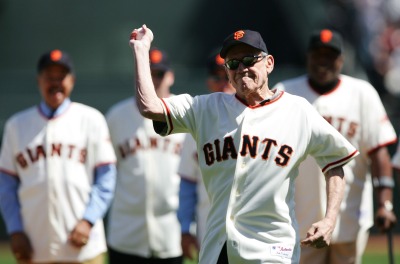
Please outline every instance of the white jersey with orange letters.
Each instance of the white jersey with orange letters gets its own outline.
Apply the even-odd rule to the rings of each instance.
[[[204,183],[210,198],[211,206],[200,254],[200,263],[205,264],[216,263],[224,243],[226,241],[229,263],[295,263],[299,261],[300,250],[294,211],[294,182],[297,176],[299,163],[309,154],[313,155],[324,172],[348,162],[359,153],[347,140],[323,119],[305,99],[276,90],[274,98],[265,104],[254,107],[247,106],[236,96],[223,93],[215,93],[193,97],[186,94],[162,99],[168,128],[160,133],[165,134],[185,132],[191,133],[197,144],[199,163],[202,172]]]
[[[162,137],[154,132],[153,124],[151,120],[143,118],[137,108],[134,98],[128,98],[118,103],[111,108],[106,117],[110,130],[111,137],[117,157],[117,179],[115,195],[109,214],[108,231],[108,243],[111,248],[123,253],[144,257],[169,258],[182,256],[180,226],[176,212],[178,205],[179,177],[177,172],[182,144],[185,134]]]
[[[369,159],[368,155],[378,147],[394,143],[396,139],[396,134],[393,127],[388,118],[386,112],[377,92],[368,82],[345,75],[340,75],[338,85],[329,93],[321,95],[312,89],[306,76],[302,76],[277,84],[276,86],[290,93],[301,96],[308,100],[325,119],[334,127],[354,146],[359,150],[360,155],[344,167],[346,183],[345,193],[338,217],[336,227],[332,236],[332,242],[337,243],[355,241],[360,229],[367,230],[373,225],[373,206],[372,183],[369,168]],[[324,176],[313,159],[309,158],[302,164],[299,175],[299,179],[296,183],[296,214],[298,218],[301,239],[305,237],[308,227],[325,213],[326,201]],[[310,188],[310,186],[319,186],[319,188]]]
[[[106,250],[106,244],[102,220],[98,220],[92,228],[87,245],[79,249],[71,245],[68,240],[68,236],[78,222],[82,218],[87,205],[94,180],[94,172],[97,166],[106,164],[115,163],[115,155],[110,140],[107,125],[104,117],[100,112],[90,107],[77,103],[72,103],[63,114],[52,119],[48,119],[40,111],[38,107],[33,107],[15,114],[6,123],[0,160],[0,170],[19,178],[20,184],[18,193],[24,230],[28,236],[33,247],[33,262],[38,263],[66,261],[73,262],[80,262],[93,258]]]

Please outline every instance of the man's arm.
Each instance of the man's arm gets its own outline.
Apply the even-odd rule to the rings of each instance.
[[[114,164],[108,164],[97,167],[95,171],[95,178],[90,197],[87,207],[81,220],[76,224],[74,228],[71,232],[69,236],[69,241],[75,246],[79,248],[85,245],[88,241],[91,229],[98,219],[102,219],[106,213],[113,198],[114,194],[116,179],[116,169]]]
[[[395,225],[396,221],[396,217],[393,212],[393,206],[392,204],[394,183],[392,171],[390,156],[386,147],[382,147],[369,154],[371,162],[371,172],[374,184],[374,189],[378,207],[376,211],[375,218],[375,223],[381,232],[385,232],[391,229]]]
[[[331,236],[335,227],[336,223],[336,219],[339,212],[341,202],[343,198],[345,185],[344,174],[343,168],[340,166],[331,169],[325,173],[326,182],[327,202],[327,207],[325,217],[321,221],[314,223],[310,229],[308,230],[306,239],[302,240],[301,244],[306,246],[310,246],[318,248],[322,248],[327,246],[330,244]]]
[[[157,96],[151,76],[149,57],[149,51],[154,37],[152,31],[144,24],[143,27],[138,29],[134,29],[131,34],[131,38],[129,43],[133,51],[135,60],[136,94],[136,98],[139,111],[145,117],[157,121],[165,122],[166,120],[163,109],[161,100]]]

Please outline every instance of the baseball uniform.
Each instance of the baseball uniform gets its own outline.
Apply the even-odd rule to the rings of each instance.
[[[297,234],[297,226],[294,210],[294,184],[300,163],[309,154],[313,155],[324,172],[348,162],[358,154],[357,150],[339,133],[323,119],[305,99],[280,91],[275,91],[273,98],[264,104],[251,107],[245,104],[236,96],[223,93],[215,93],[193,97],[187,94],[162,99],[167,125],[165,129],[159,133],[165,135],[184,132],[191,133],[198,147],[199,165],[201,169],[205,186],[209,196],[211,205],[200,255],[200,263],[207,264],[216,263],[225,242],[227,246],[229,263],[296,263],[299,259],[299,238]]]
[[[100,166],[115,163],[115,155],[109,138],[109,134],[106,122],[102,114],[93,108],[77,103],[71,103],[67,100],[68,107],[61,115],[48,119],[39,107],[33,107],[15,114],[6,122],[2,148],[0,156],[0,170],[7,175],[15,176],[19,180],[18,197],[21,208],[20,212],[23,222],[24,232],[28,235],[34,252],[33,261],[41,263],[46,262],[81,262],[93,258],[106,251],[106,245],[102,219],[95,222],[91,231],[88,243],[80,249],[71,245],[68,240],[68,236],[79,220],[83,218],[92,194],[92,186],[95,181],[94,171]]]
[[[332,243],[354,242],[360,229],[367,231],[373,224],[373,201],[371,176],[369,169],[369,154],[379,147],[391,144],[396,141],[396,134],[388,118],[383,105],[375,89],[365,81],[341,74],[339,84],[330,92],[322,95],[313,90],[309,84],[306,76],[299,77],[277,84],[276,87],[282,88],[289,93],[295,94],[307,99],[324,118],[335,128],[354,146],[362,153],[344,167],[346,183],[345,193],[338,217],[336,227],[332,235]],[[313,159],[310,158],[300,166],[299,179],[296,183],[296,214],[298,218],[300,234],[301,238],[305,237],[310,224],[316,221],[324,214],[326,206],[325,184],[322,173]],[[310,186],[317,186],[320,188],[310,188]]]
[[[197,202],[195,203],[196,211],[194,218],[196,218],[196,235],[199,245],[200,245],[205,233],[205,225],[210,206],[207,192],[206,192],[198,162],[198,154],[196,143],[191,135],[187,135],[184,142],[182,150],[181,159],[178,170],[178,174],[180,175],[183,180],[196,183]],[[178,211],[178,217],[181,209],[181,206]],[[183,211],[186,208],[182,208]],[[184,213],[182,211],[182,216]]]
[[[180,243],[181,239],[180,226],[177,217],[179,177],[177,171],[184,134],[175,135],[167,137],[161,137],[154,132],[152,121],[141,116],[137,108],[134,98],[129,98],[118,103],[110,109],[106,116],[110,131],[111,137],[117,157],[117,182],[115,196],[110,209],[108,231],[108,243],[111,248],[123,253],[145,257],[168,258],[181,256],[182,252]]]

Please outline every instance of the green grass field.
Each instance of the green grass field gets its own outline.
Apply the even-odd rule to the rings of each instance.
[[[362,264],[384,264],[389,263],[387,252],[387,243],[384,236],[377,236],[371,238],[368,244],[365,254],[364,253]],[[13,258],[8,245],[3,243],[0,247],[0,264],[14,264],[16,263]],[[393,247],[395,254],[395,263],[400,264],[400,236],[396,236]],[[185,264],[195,264],[195,262],[185,261]]]

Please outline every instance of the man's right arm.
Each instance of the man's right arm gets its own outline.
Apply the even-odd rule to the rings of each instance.
[[[134,29],[131,34],[131,38],[129,43],[133,51],[135,60],[136,94],[136,99],[139,111],[146,118],[152,119],[152,120],[165,122],[166,118],[164,114],[164,110],[162,105],[162,101],[157,97],[151,75],[149,59],[149,52],[153,38],[153,32],[144,24],[143,27],[138,29]]]

